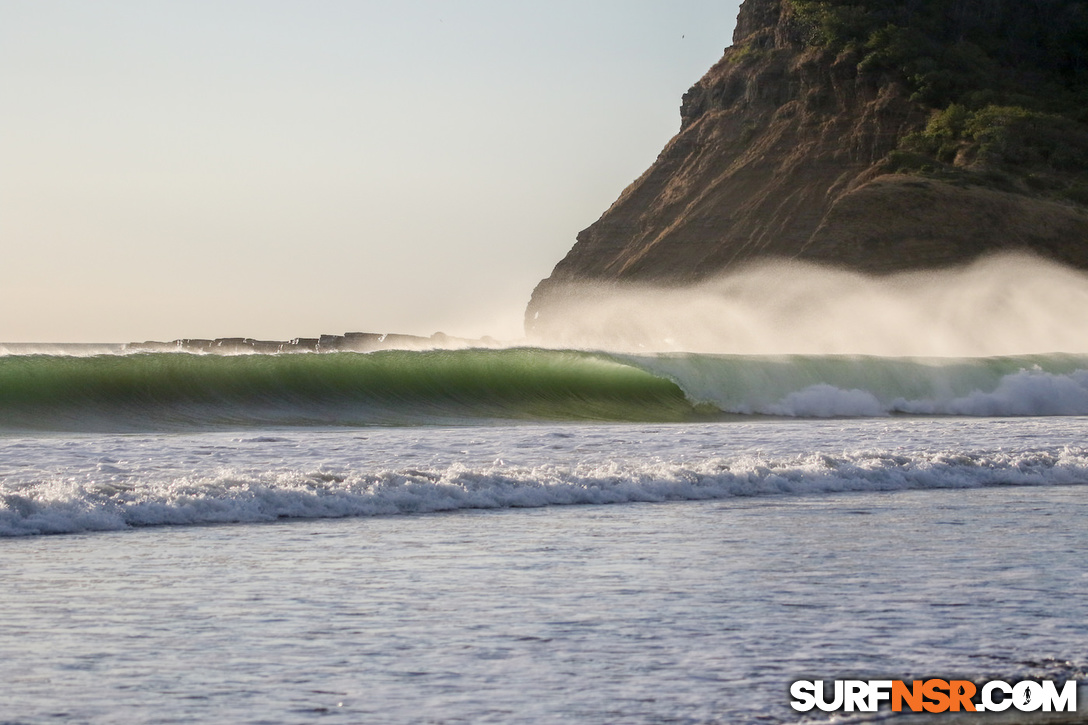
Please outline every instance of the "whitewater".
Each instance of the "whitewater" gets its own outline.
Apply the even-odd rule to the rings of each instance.
[[[790,723],[804,720],[788,706],[788,685],[797,679],[945,677],[1087,679],[1083,553],[1088,545],[1084,496],[1088,464],[1088,355],[1052,353],[960,357],[835,354],[782,355],[617,351],[553,347],[222,355],[56,347],[0,354],[0,546],[3,550],[0,721],[13,723],[328,722]]]

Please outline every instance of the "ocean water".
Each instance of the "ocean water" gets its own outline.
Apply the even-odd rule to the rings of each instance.
[[[0,612],[0,723],[379,722],[789,723],[807,721],[789,707],[789,684],[797,679],[962,677],[1088,679],[1087,571],[1088,356],[1054,355],[976,359],[923,359],[829,356],[626,355],[527,349],[225,356],[178,354],[14,354],[0,357]]]

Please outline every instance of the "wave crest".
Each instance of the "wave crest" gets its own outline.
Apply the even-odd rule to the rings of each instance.
[[[476,467],[454,464],[445,467],[377,470],[370,472],[332,470],[261,472],[222,470],[213,475],[122,485],[105,484],[66,477],[42,482],[21,492],[0,495],[0,537],[125,529],[137,526],[262,522],[288,518],[325,518],[433,513],[441,511],[639,502],[712,500],[742,497],[944,488],[970,488],[1000,485],[1062,485],[1088,482],[1088,449],[1066,448],[1052,451],[899,454],[879,451],[834,456],[819,454],[777,459],[749,456],[687,464],[656,462],[517,467],[498,463]]]
[[[213,356],[167,353],[80,357],[39,355],[0,357],[0,428],[109,431],[294,426],[440,425],[473,424],[489,420],[572,420],[679,422],[747,415],[803,417],[870,417],[894,414],[996,416],[1088,415],[1088,356],[1054,355],[961,359],[890,358],[857,356],[755,356],[680,354],[624,355],[585,351],[514,348],[279,355]]]

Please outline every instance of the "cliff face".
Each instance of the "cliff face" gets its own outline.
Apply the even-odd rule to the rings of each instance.
[[[1088,268],[1088,213],[1078,205],[947,179],[893,173],[889,157],[906,134],[924,129],[931,115],[891,73],[859,73],[856,52],[832,52],[807,44],[789,3],[782,0],[746,0],[741,7],[732,45],[717,64],[682,97],[681,128],[649,170],[633,183],[598,221],[578,235],[576,244],[534,292],[527,319],[532,320],[566,282],[603,281],[691,282],[759,258],[777,257],[806,260],[880,273],[963,263],[989,252],[1025,248],[1076,266]]]

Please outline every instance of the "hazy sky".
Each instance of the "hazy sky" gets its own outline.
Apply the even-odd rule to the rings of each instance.
[[[597,219],[678,130],[680,95],[716,61],[730,41],[739,0],[419,1],[318,1],[0,0],[0,311],[0,341],[121,341],[228,336],[282,339],[358,330],[516,337],[530,291],[573,244],[576,233]]]

